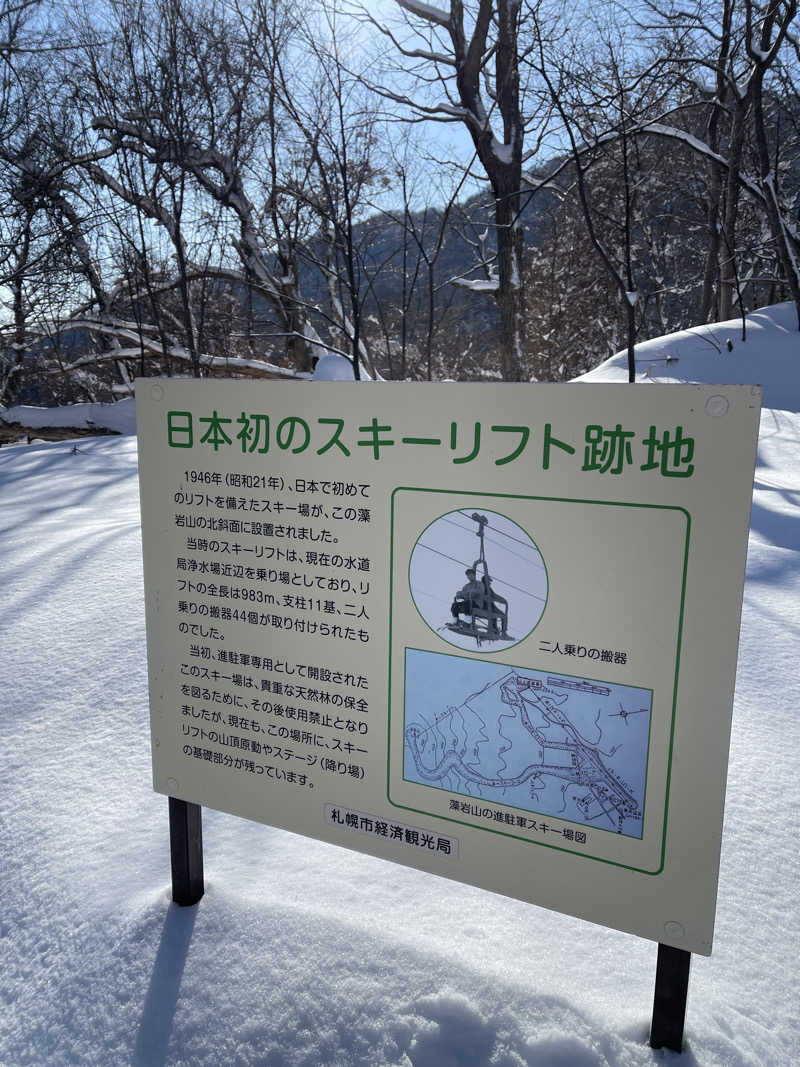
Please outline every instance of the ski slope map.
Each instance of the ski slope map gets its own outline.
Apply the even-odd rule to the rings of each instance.
[[[641,839],[642,833],[652,692],[647,689],[524,668],[511,667],[408,649],[406,653],[406,699],[404,773],[405,780]]]

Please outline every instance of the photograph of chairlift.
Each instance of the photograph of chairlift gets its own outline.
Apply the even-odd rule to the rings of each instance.
[[[545,563],[535,543],[525,530],[505,515],[490,511],[477,511],[469,507],[447,512],[429,524],[420,535],[411,554],[409,577],[412,597],[419,613],[429,627],[448,643],[462,649],[495,652],[513,646],[528,636],[540,619],[547,601],[548,583]]]

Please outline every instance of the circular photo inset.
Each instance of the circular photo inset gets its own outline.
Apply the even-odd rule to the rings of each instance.
[[[548,580],[544,559],[529,534],[511,519],[501,514],[467,506],[440,516],[425,528],[414,546],[409,562],[409,579],[412,598],[419,613],[430,628],[451,645],[472,651],[497,652],[518,643],[529,635],[542,617],[548,594]]]

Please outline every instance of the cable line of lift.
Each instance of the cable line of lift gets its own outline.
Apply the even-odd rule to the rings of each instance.
[[[437,601],[444,604],[448,604],[450,602],[443,598],[431,593],[416,587],[412,587],[412,593],[416,600],[416,597],[421,595]]]
[[[492,581],[508,586],[508,587],[540,601],[546,601],[545,597],[520,588],[503,579],[496,578],[492,578]],[[463,567],[470,566],[463,561],[451,556],[420,541],[417,546],[424,548],[458,564]]]
[[[496,528],[492,528],[494,533],[507,538],[527,548],[532,548],[531,544],[513,536],[502,530]],[[467,518],[472,518],[472,516],[460,510],[457,512]],[[493,538],[486,538],[491,541]]]
[[[545,570],[544,565],[535,547],[509,535],[499,530],[493,531],[499,533],[522,545],[535,553],[534,557],[525,556],[504,545],[487,535],[485,539],[487,542],[498,546],[501,550],[510,554],[528,563]],[[472,532],[466,527],[448,518],[444,518],[444,521],[466,532]],[[463,515],[463,512],[457,512]]]

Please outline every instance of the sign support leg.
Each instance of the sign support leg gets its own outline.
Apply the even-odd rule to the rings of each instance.
[[[172,884],[172,900],[180,906],[190,906],[195,904],[203,897],[204,890],[202,838],[202,810],[200,805],[169,797],[169,816]]]
[[[677,1052],[682,1052],[684,1027],[691,956],[689,951],[659,943],[652,1020],[649,1043],[654,1048],[665,1047]]]

